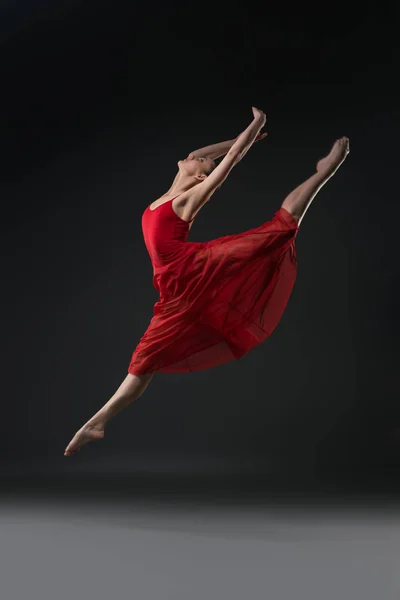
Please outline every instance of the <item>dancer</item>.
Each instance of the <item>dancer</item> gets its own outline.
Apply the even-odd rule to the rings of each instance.
[[[282,317],[296,279],[297,267],[295,241],[302,218],[321,187],[333,176],[349,152],[349,141],[346,137],[336,140],[329,154],[317,163],[316,172],[287,196],[272,219],[253,229],[204,242],[191,242],[187,240],[194,218],[225,180],[235,165],[243,158],[254,142],[265,138],[266,133],[259,133],[266,123],[266,115],[253,106],[253,121],[235,140],[212,145],[190,153],[185,159],[178,162],[178,172],[169,190],[145,209],[142,216],[142,228],[145,242],[153,267],[153,284],[161,296],[154,306],[153,315],[145,332],[133,352],[126,377],[110,399],[75,435],[65,449],[64,456],[75,454],[87,442],[103,438],[106,423],[121,410],[143,394],[155,373],[177,373],[205,369],[240,358],[271,335]],[[224,155],[223,159],[217,166],[214,159]]]

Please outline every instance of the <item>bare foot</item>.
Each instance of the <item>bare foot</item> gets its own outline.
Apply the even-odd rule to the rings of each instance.
[[[64,456],[69,456],[78,452],[83,445],[91,441],[99,440],[104,437],[104,425],[95,425],[88,422],[77,432],[68,445],[65,450]]]
[[[317,163],[317,171],[322,172],[328,174],[334,174],[339,166],[342,164],[350,151],[349,144],[349,140],[347,137],[343,137],[337,140],[336,140],[329,154]]]

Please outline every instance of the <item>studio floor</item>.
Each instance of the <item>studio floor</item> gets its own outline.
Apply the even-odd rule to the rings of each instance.
[[[274,600],[335,600],[339,598],[355,600],[396,599],[400,592],[400,521],[395,507],[353,503],[299,502],[227,502],[222,499],[211,502],[161,497],[120,496],[59,494],[53,495],[23,493],[5,495],[0,502],[0,577],[1,597],[5,600],[51,600],[131,598],[139,600],[269,599]]]

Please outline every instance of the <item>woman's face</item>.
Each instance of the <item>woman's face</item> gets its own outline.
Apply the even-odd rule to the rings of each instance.
[[[189,176],[203,176],[203,178],[207,177],[214,169],[216,165],[214,160],[208,157],[197,157],[190,153],[187,158],[178,162],[178,166],[181,172]]]

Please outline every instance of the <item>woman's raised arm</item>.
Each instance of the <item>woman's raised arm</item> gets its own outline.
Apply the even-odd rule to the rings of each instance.
[[[259,135],[260,129],[264,126],[266,119],[265,113],[253,107],[253,112],[254,118],[252,122],[238,137],[224,158],[208,176],[205,180],[193,187],[190,192],[186,207],[190,216],[196,215],[199,209],[207,202],[218,187],[223,183],[234,166],[238,163],[254,142]]]
[[[206,157],[210,158],[214,160],[218,158],[227,154],[237,140],[238,138],[210,145],[191,152],[189,153],[188,158],[194,157],[198,158],[202,157]],[[258,134],[255,140],[256,142],[264,138],[268,133],[261,133],[263,134]]]
[[[265,134],[259,136],[259,132],[261,128],[265,125],[266,120],[266,116],[264,112],[254,107],[252,107],[254,117],[253,121],[238,137],[235,142],[232,146],[230,152],[239,154],[238,160],[240,160],[249,149],[254,142],[255,142],[257,137],[263,138]]]
[[[198,150],[194,150],[188,154],[188,158],[192,157],[195,158],[211,158],[214,160],[221,156],[225,156],[240,137],[240,135],[233,140],[228,140],[225,142],[220,142],[217,144],[212,144],[209,146],[204,146],[204,148],[199,148]],[[263,139],[268,134],[264,133],[259,133],[253,141],[257,142]],[[253,113],[255,116],[254,109],[260,113],[265,116],[263,112],[253,108]],[[265,125],[265,118],[264,123]]]
[[[213,193],[217,187],[221,185],[228,175],[235,164],[240,161],[242,157],[252,145],[259,134],[260,130],[264,125],[266,120],[265,114],[261,111],[253,107],[253,112],[254,118],[252,122],[238,137],[224,158],[208,176],[205,180],[196,186],[193,191],[201,195]]]
[[[235,140],[230,140],[214,144],[196,150],[189,153],[188,158],[193,157],[197,158],[206,157],[210,158],[214,160],[226,154],[234,144]]]

